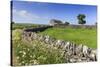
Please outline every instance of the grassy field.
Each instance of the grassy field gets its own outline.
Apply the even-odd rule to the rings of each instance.
[[[37,41],[36,40],[31,42],[27,42],[22,40],[21,37],[22,33],[22,29],[31,28],[37,27],[37,25],[23,24],[14,24],[12,31],[12,47],[13,45],[12,49],[13,57],[11,58],[13,58],[12,62],[13,60],[13,65],[29,65],[44,64],[52,64],[61,63],[65,63],[64,57],[61,54],[61,50],[53,48],[52,46],[52,48],[48,46],[47,45],[47,44]],[[39,33],[44,35],[46,34],[57,39],[60,39],[73,42],[77,44],[81,44],[86,45],[89,47],[93,48],[97,48],[97,33],[96,29],[88,29],[80,28],[76,29],[72,28],[62,28],[58,27],[60,28],[50,28],[42,32]]]
[[[34,24],[22,23],[15,23],[13,24],[12,25],[12,30],[19,29],[24,29],[37,27],[39,25]]]
[[[70,28],[51,28],[49,29],[48,29],[43,32],[40,33],[42,34],[46,34],[52,37],[59,39],[70,41],[77,44],[83,44],[88,46],[89,47],[93,48],[97,48],[97,33],[96,29],[86,29],[82,28],[78,29]]]
[[[56,28],[50,28],[42,32],[39,33],[44,34],[50,35],[50,36],[55,38],[69,41],[73,42],[77,44],[83,44],[88,46],[89,47],[93,48],[97,48],[97,32],[96,28],[91,29],[81,28],[73,28],[69,27],[65,28],[58,27]],[[20,24],[22,23],[18,24],[20,23],[16,23],[12,25],[12,30],[19,29],[25,29],[38,27],[40,25],[32,24]]]

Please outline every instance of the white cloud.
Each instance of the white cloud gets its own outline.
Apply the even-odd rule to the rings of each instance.
[[[13,15],[12,20],[16,22],[17,22],[21,23],[19,22],[24,23],[28,23],[26,22],[35,23],[39,23],[37,22],[41,23],[41,21],[46,21],[45,20],[47,21],[49,17],[44,16],[40,16],[36,14],[32,13],[28,12],[30,11],[24,10],[19,10],[13,9]],[[43,22],[43,23],[44,23],[45,22]]]
[[[19,17],[18,16],[22,18],[30,20],[28,19],[39,19],[40,17],[34,14],[32,14],[25,10],[19,10],[13,9],[13,17],[17,17],[15,16]]]
[[[27,11],[23,10],[21,10],[21,12],[20,10],[18,14],[22,17],[27,17],[29,15]]]

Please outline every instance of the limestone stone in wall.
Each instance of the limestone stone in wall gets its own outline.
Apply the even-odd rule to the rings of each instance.
[[[56,47],[58,49],[62,50],[62,55],[65,59],[66,62],[74,63],[73,62],[75,63],[76,62],[83,62],[96,61],[97,59],[97,55],[96,51],[97,53],[96,49],[94,49],[90,48],[85,45],[82,44],[78,45],[75,44],[70,42],[71,41],[58,40],[47,35],[42,35],[37,33],[31,32],[23,32],[22,38],[25,40],[31,41],[35,40],[46,43],[47,45],[48,43],[48,46],[52,47]]]

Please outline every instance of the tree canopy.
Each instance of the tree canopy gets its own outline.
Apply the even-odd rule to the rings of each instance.
[[[77,16],[78,22],[78,24],[85,24],[86,22],[85,18],[86,18],[85,14],[80,14]]]

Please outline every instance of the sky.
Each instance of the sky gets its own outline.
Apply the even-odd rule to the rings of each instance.
[[[97,21],[97,6],[91,5],[81,5],[77,4],[79,5],[72,4],[68,4],[54,3],[39,2],[27,1],[13,1],[13,6],[11,6],[12,8],[12,21],[16,22],[17,23],[27,23],[42,24],[49,24],[49,22],[52,18],[53,19],[61,20],[63,23],[67,21],[68,22],[71,24],[78,24],[78,20],[77,18],[78,14],[85,14],[86,16],[85,21],[86,19],[86,25],[92,25],[96,23]]]

